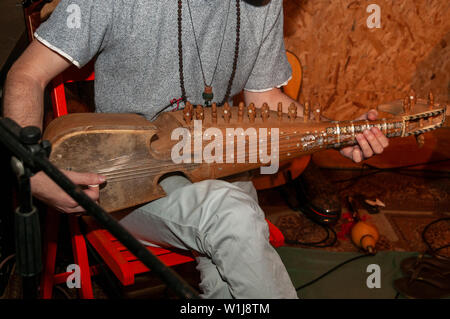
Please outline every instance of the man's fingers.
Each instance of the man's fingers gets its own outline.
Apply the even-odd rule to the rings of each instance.
[[[372,156],[373,154],[372,148],[371,147],[363,134],[358,134],[357,133],[356,138],[361,149],[363,153],[364,157],[366,157],[367,158]]]
[[[57,208],[61,211],[65,213],[70,213],[68,214],[76,213],[80,213],[85,212],[85,209],[79,205],[72,208]]]
[[[352,158],[354,162],[358,163],[362,161],[363,159],[363,155],[361,150],[360,147],[356,146],[354,146],[352,150]]]
[[[385,148],[389,146],[389,140],[381,131],[381,130],[375,127],[374,126],[371,130],[372,132],[380,143],[383,148]]]
[[[341,155],[342,155],[350,159],[352,159],[352,157],[353,147],[351,146],[347,146],[349,147],[345,147],[341,149],[340,150]]]
[[[377,119],[378,115],[378,111],[374,109],[371,109],[366,113],[355,119],[356,120],[373,120]]]
[[[381,154],[383,151],[383,147],[374,134],[369,130],[365,130],[363,133],[363,134],[368,142],[372,150],[375,154]]]
[[[65,213],[78,213],[86,211],[74,200],[71,197],[67,196],[69,198],[67,198],[63,201],[55,205],[54,207],[58,210]]]
[[[377,110],[373,109],[372,109],[367,112],[367,119],[373,121],[371,120],[376,120],[378,116],[378,114]]]
[[[340,152],[343,156],[348,158],[352,160],[357,163],[361,162],[364,158],[361,150],[359,146],[355,145],[356,146],[352,146],[346,147],[340,150]]]
[[[356,138],[358,145],[351,147],[346,147],[341,150],[341,154],[346,157],[351,159],[355,162],[358,163],[367,158],[369,158],[375,154],[381,154],[384,150],[389,144],[388,138],[377,127],[373,127],[369,130],[365,130],[362,134],[357,134]],[[356,119],[359,120],[368,120],[372,121],[377,119],[378,115],[378,110],[372,109],[365,114]]]
[[[80,185],[99,185],[105,182],[106,180],[107,179],[103,176],[95,173],[83,173],[69,171],[65,173],[68,175],[67,176],[71,179],[73,183]]]
[[[90,185],[88,189],[84,190],[84,191],[92,200],[97,201],[99,198],[99,189],[98,185],[94,186]]]

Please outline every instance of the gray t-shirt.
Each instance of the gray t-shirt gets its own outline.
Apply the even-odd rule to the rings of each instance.
[[[62,0],[49,19],[38,28],[35,35],[40,42],[65,57],[78,67],[82,67],[95,57],[95,103],[97,112],[121,112],[140,113],[150,119],[173,100],[181,97],[179,70],[177,13],[178,7],[176,0]],[[286,58],[283,35],[283,23],[282,0],[272,0],[267,6],[255,7],[241,1],[240,38],[239,56],[231,96],[243,90],[262,91],[286,84],[291,75],[291,68]],[[236,0],[189,0],[194,27],[206,80],[209,85],[218,60],[217,70],[212,84],[215,102],[220,102],[224,97],[232,69],[236,37]],[[182,21],[182,31],[184,77],[187,99],[194,104],[203,104],[202,96],[204,85],[187,3],[183,0]],[[224,34],[223,46],[219,57],[219,49]]]

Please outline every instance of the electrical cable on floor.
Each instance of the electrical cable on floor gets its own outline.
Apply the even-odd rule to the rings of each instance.
[[[320,241],[312,242],[304,242],[297,240],[291,240],[285,238],[285,243],[289,244],[300,245],[311,247],[319,248],[332,247],[337,241],[337,235],[333,228],[325,224],[320,223],[313,219],[309,218],[314,224],[318,225],[324,229],[326,233],[326,237]],[[290,208],[299,213],[303,213],[302,208],[293,204],[288,200],[289,196],[288,191],[282,190],[284,188],[278,187],[281,195]],[[285,180],[292,184],[293,180],[290,171],[285,171]],[[327,243],[330,237],[330,233],[334,234],[331,242]],[[302,202],[302,199],[299,198],[299,202]],[[292,187],[296,187],[293,184]],[[297,193],[297,197],[299,196]]]
[[[355,180],[382,172],[392,171],[393,172],[405,175],[412,176],[412,174],[408,174],[396,172],[396,171],[407,168],[417,166],[428,164],[428,165],[442,162],[449,161],[450,159],[443,159],[445,160],[440,160],[410,165],[401,166],[392,168],[379,168],[371,165],[363,164],[371,169],[375,169],[377,171],[366,174],[362,174],[363,168],[361,171],[361,175],[344,180],[334,181],[336,183],[345,182]],[[337,265],[313,280],[296,288],[296,292],[313,284],[346,264],[359,259],[374,255],[367,254],[363,254],[347,260]],[[426,231],[433,225],[444,220],[450,221],[450,217],[442,217],[444,218],[439,218],[431,222],[425,226],[422,232],[422,239],[432,253],[440,256],[437,252],[445,248],[450,247],[450,243],[437,248],[433,249],[426,238]],[[333,246],[337,238],[335,231],[331,227],[324,225],[320,225],[327,229],[327,236],[325,239],[315,243],[304,243],[294,240],[285,239],[285,242],[289,244],[297,244],[316,247],[327,247],[330,245],[322,246],[318,245],[327,241],[329,237],[328,229],[334,231],[335,238],[332,244]],[[400,295],[398,291],[393,299],[398,299]],[[436,178],[447,178],[447,176],[432,176]]]
[[[307,287],[317,282],[318,281],[344,265],[356,260],[366,257],[371,257],[374,255],[366,254],[362,254],[347,260],[337,265],[321,275],[313,280],[296,288],[296,291],[298,291]]]
[[[337,235],[335,231],[332,227],[318,223],[314,221],[312,221],[316,224],[320,226],[325,230],[327,234],[325,238],[319,241],[315,242],[302,242],[298,240],[285,239],[286,244],[294,244],[312,247],[319,248],[332,247],[337,241]],[[334,234],[333,235],[333,238],[331,242],[327,243],[326,243],[330,237],[330,233]]]
[[[353,261],[360,259],[364,257],[373,256],[369,254],[364,254],[352,258],[345,261],[337,265],[321,275],[313,280],[296,288],[296,291],[303,289],[315,283],[339,268]],[[425,234],[429,227],[433,226],[432,225],[445,220],[450,220],[450,217],[443,217],[445,218],[440,218],[433,221],[426,225],[422,233],[422,238],[424,242],[433,253],[446,248],[450,247],[450,244],[446,244],[440,247],[433,249],[430,243],[426,240]],[[393,299],[398,299],[400,295],[398,291]]]

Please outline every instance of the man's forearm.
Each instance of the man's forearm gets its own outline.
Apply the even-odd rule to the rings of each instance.
[[[45,87],[52,79],[70,66],[70,62],[63,57],[48,48],[35,39],[14,64],[8,73],[4,90],[3,116],[12,118],[21,126],[33,125],[42,128],[43,112],[43,99]]]
[[[28,126],[30,125],[42,128],[43,114],[43,101],[44,89],[42,85],[26,74],[12,70],[8,75],[5,83],[3,105],[3,116],[8,117],[12,119],[22,126]]]

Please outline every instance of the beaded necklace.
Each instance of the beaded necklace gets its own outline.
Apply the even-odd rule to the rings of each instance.
[[[226,23],[222,39],[216,64],[210,84],[207,84],[200,55],[200,52],[197,41],[192,17],[189,2],[189,0],[187,0],[188,8],[194,37],[201,70],[205,87],[202,96],[205,101],[205,106],[209,106],[214,97],[212,84],[218,64],[219,59],[226,30]],[[240,30],[240,0],[236,0],[236,37],[235,50],[232,70],[225,95],[223,99],[218,105],[222,105],[229,99],[232,85],[236,71],[239,52]],[[178,46],[179,64],[180,86],[182,95],[181,98],[184,103],[186,103],[186,92],[184,83],[183,64],[183,60],[182,31],[182,0],[178,0]],[[228,20],[228,13],[227,15],[227,22]],[[228,11],[230,4],[229,2]]]

